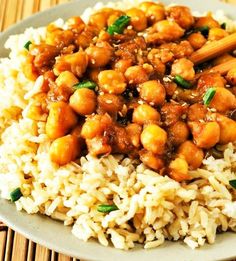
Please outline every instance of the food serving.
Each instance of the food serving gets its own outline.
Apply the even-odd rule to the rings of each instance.
[[[111,242],[116,248],[125,249],[133,248],[135,243],[143,243],[145,248],[152,248],[163,244],[165,240],[182,240],[192,248],[215,242],[216,232],[235,230],[236,220],[235,190],[236,186],[235,164],[236,118],[236,59],[233,54],[236,47],[236,34],[230,20],[221,23],[210,13],[204,16],[194,16],[188,7],[176,5],[165,6],[161,3],[149,2],[134,3],[129,6],[121,2],[111,4],[98,10],[87,10],[82,17],[71,17],[65,23],[60,20],[40,29],[28,29],[23,35],[12,36],[5,45],[11,49],[10,57],[0,61],[1,102],[0,122],[1,130],[0,163],[0,195],[15,202],[18,210],[24,209],[28,214],[41,213],[63,221],[65,225],[72,225],[73,234],[84,241],[94,237],[105,247]]]

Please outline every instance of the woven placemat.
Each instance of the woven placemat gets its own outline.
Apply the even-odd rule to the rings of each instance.
[[[55,261],[76,261],[76,259],[57,253],[39,245],[25,238],[19,234],[15,232],[2,223],[0,221],[0,261]],[[27,17],[36,12],[44,10],[52,6],[63,3],[69,2],[71,0],[0,0],[0,31],[3,31],[11,25],[22,19]],[[236,0],[225,0],[225,2],[232,3],[236,4]]]

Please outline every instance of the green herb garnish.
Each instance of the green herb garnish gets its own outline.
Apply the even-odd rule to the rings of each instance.
[[[33,43],[30,41],[29,41],[25,43],[24,48],[28,50],[29,50],[29,46]]]
[[[104,213],[108,213],[112,211],[118,210],[118,207],[115,205],[114,204],[110,205],[104,205],[106,204],[102,205],[104,204],[100,205],[97,207],[97,209],[98,211]]]
[[[221,24],[221,28],[225,30],[227,25],[225,22]]]
[[[216,89],[214,88],[209,88],[205,94],[203,98],[204,105],[208,106],[211,102],[216,92]]]
[[[83,81],[74,85],[74,88],[77,89],[85,88],[92,89],[94,90],[96,87],[97,86],[95,82],[87,80]]]
[[[131,18],[128,16],[127,16],[123,15],[125,16],[120,16],[113,24],[108,27],[107,32],[111,35],[115,34],[115,33],[119,34],[123,33],[124,29],[128,26],[129,23]]]
[[[207,26],[201,26],[203,27],[199,27],[194,30],[196,32],[201,32],[202,35],[207,36],[208,36],[210,28]]]
[[[11,192],[10,195],[11,201],[14,202],[18,200],[23,196],[21,192],[20,188],[17,188]]]
[[[232,187],[236,189],[236,180],[230,180],[229,183]]]
[[[191,83],[187,81],[182,77],[180,75],[176,75],[174,79],[174,82],[185,89],[190,89],[192,85],[191,84]]]

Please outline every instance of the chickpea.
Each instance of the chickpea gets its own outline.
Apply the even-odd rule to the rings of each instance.
[[[101,30],[103,31],[100,31],[97,37],[98,37],[97,42],[101,42],[100,41],[109,43],[111,38],[111,36],[107,31]]]
[[[193,137],[195,143],[199,148],[208,149],[215,146],[219,141],[220,139],[220,128],[218,123],[216,122],[208,122],[204,123],[196,122],[189,122],[189,126],[191,130]]]
[[[185,6],[172,6],[167,9],[167,15],[183,28],[185,29],[189,29],[194,23],[194,17],[193,17],[189,8]]]
[[[211,41],[216,41],[221,39],[227,36],[228,34],[224,29],[218,28],[211,28],[209,31],[208,40]]]
[[[54,71],[55,75],[59,75],[61,72],[66,71],[70,71],[75,75],[79,77],[81,77],[86,70],[88,63],[88,57],[86,53],[82,51],[80,51],[75,53],[62,56],[61,56],[57,59],[55,64],[54,67]]]
[[[125,73],[125,76],[129,84],[133,84],[135,85],[140,84],[147,81],[148,80],[148,76],[146,70],[141,66],[132,66],[128,68]]]
[[[154,29],[161,35],[162,39],[162,40],[167,41],[173,41],[177,40],[183,36],[184,35],[184,31],[176,22],[167,20],[163,20],[154,24]]]
[[[91,139],[97,136],[98,136],[102,135],[105,129],[109,127],[112,123],[112,119],[111,118],[108,114],[103,114],[105,115],[97,115],[89,117],[86,120],[82,127],[81,134],[81,136],[85,139]]]
[[[211,101],[209,106],[212,108],[214,108],[219,112],[223,113],[229,111],[227,110],[235,109],[236,107],[236,99],[235,95],[225,88],[215,88],[216,92],[212,100]]]
[[[106,112],[112,115],[116,114],[117,113],[122,110],[124,102],[121,96],[119,96],[112,94],[105,93],[98,96],[98,108],[99,114],[105,113]]]
[[[160,76],[164,76],[166,71],[166,65],[158,58],[153,59],[152,61],[150,61],[153,66],[155,70]]]
[[[69,104],[74,111],[83,116],[92,114],[95,111],[96,107],[96,95],[94,91],[86,88],[80,88],[82,89],[77,89],[70,98],[69,103]]]
[[[110,12],[105,12],[101,11],[91,15],[89,19],[89,25],[92,25],[97,27],[99,31],[100,31],[106,27],[107,25],[107,20],[109,16]]]
[[[219,73],[206,73],[208,74],[203,74],[199,79],[197,85],[197,93],[198,91],[200,95],[204,95],[208,88],[215,87],[219,87],[224,88],[225,86],[226,81],[225,80]]]
[[[49,152],[50,157],[52,161],[60,165],[64,165],[74,160],[79,156],[80,152],[80,146],[78,140],[75,136],[71,135],[69,135],[62,137],[58,138],[52,142]]]
[[[177,146],[184,142],[188,139],[189,135],[189,131],[188,127],[186,123],[181,121],[178,121],[168,129],[168,133],[169,139],[173,145]]]
[[[146,29],[147,27],[147,19],[144,12],[141,10],[137,8],[132,8],[126,11],[126,15],[130,16],[131,18],[130,24],[132,25],[134,30],[138,31],[142,31]]]
[[[164,161],[157,155],[156,155],[149,151],[143,150],[142,149],[139,153],[141,161],[147,166],[152,169],[156,171],[160,171],[164,166]]]
[[[173,58],[177,59],[189,57],[194,51],[193,47],[191,45],[187,40],[184,40],[177,44],[177,43],[170,42],[172,43],[166,43],[161,45],[160,48],[169,52],[173,54]]]
[[[34,59],[34,56],[29,54],[27,58],[26,56],[26,60],[25,63],[22,64],[22,69],[24,76],[28,79],[32,81],[36,81],[36,80],[38,77],[39,76],[36,68],[33,63]]]
[[[85,28],[85,24],[84,21],[80,18],[82,17],[76,16],[69,18],[66,22],[67,25],[69,29],[73,29],[72,30],[77,32],[75,33],[79,33]]]
[[[195,24],[195,28],[199,28],[204,26],[208,26],[210,28],[220,28],[220,24],[214,19],[210,16],[204,16],[206,17],[202,17],[198,18],[197,22]]]
[[[160,115],[158,111],[152,107],[146,104],[141,104],[143,105],[140,105],[136,108],[134,109],[132,121],[135,123],[142,125],[148,123],[158,123],[160,120]]]
[[[156,105],[161,105],[164,103],[166,95],[166,92],[164,87],[160,82],[156,80],[151,80],[153,81],[147,81],[138,86],[140,87],[140,97],[147,102],[153,105],[158,106]]]
[[[158,125],[154,124],[150,124],[145,127],[141,135],[141,142],[143,146],[146,150],[150,151],[155,154],[157,154],[159,155],[164,153],[165,145],[167,141],[167,133],[161,128]]]
[[[196,50],[201,48],[207,41],[205,37],[199,32],[195,33],[192,33],[188,38],[188,40],[192,47]]]
[[[107,21],[107,25],[109,26],[113,24],[119,17],[125,14],[125,13],[119,10],[113,10],[110,14]]]
[[[150,62],[155,66],[157,59],[157,62],[161,61],[163,63],[167,63],[173,61],[174,55],[172,51],[167,48],[163,48],[157,49],[154,48],[149,52],[147,57]]]
[[[28,105],[27,108],[26,113],[26,117],[35,121],[41,121],[45,122],[47,117],[47,116],[42,108],[41,104],[37,104],[39,103],[34,101]]]
[[[61,137],[68,133],[70,129],[74,127],[77,123],[77,117],[73,110],[72,109],[67,103],[60,101],[58,102],[54,102],[50,104],[50,108],[49,113],[46,124],[46,134],[47,134],[49,138],[54,139]]]
[[[68,92],[72,93],[73,92],[73,88],[72,87],[79,82],[77,78],[76,78],[74,74],[69,71],[65,71],[61,73],[60,74],[56,80],[55,82],[58,87],[60,87],[60,86],[65,88],[69,91]]]
[[[173,179],[178,182],[187,181],[185,180],[190,180],[193,178],[189,175],[188,170],[188,164],[185,159],[181,158],[177,158],[171,162],[169,166],[169,176]]]
[[[220,127],[220,138],[219,143],[222,144],[226,144],[230,142],[235,142],[236,140],[236,123],[234,120],[230,119],[227,117],[220,114],[216,114],[215,117]]]
[[[205,106],[202,104],[196,103],[192,105],[188,108],[187,115],[188,121],[197,121],[204,120],[207,113],[208,112],[206,106]]]
[[[133,123],[129,124],[126,128],[126,130],[131,142],[134,147],[139,148],[140,146],[140,136],[142,132],[142,128],[139,124]]]
[[[149,23],[152,24],[154,23],[162,20],[165,19],[165,10],[163,5],[162,4],[158,4],[151,2],[144,2],[140,4],[139,7],[146,15]]]
[[[227,81],[232,85],[236,85],[236,68],[233,68],[229,70],[226,77]]]
[[[63,47],[68,46],[73,43],[74,37],[73,32],[69,30],[63,30],[58,28],[58,29],[55,30],[51,32],[47,32],[45,43],[52,46]]]
[[[117,14],[111,14],[107,20],[107,25],[110,26],[119,18],[119,15]]]
[[[101,91],[112,94],[120,94],[125,91],[126,87],[126,84],[124,75],[120,72],[113,70],[103,70],[105,71],[101,71],[98,76],[98,83]]]
[[[146,14],[147,10],[152,6],[156,4],[152,2],[141,2],[138,7],[140,8],[138,9],[140,9],[144,12],[145,12]],[[163,8],[163,5],[162,6]]]
[[[88,56],[89,66],[92,68],[97,68],[106,66],[109,62],[112,56],[112,50],[109,48],[94,46],[90,46],[84,51],[86,52]]]
[[[193,169],[196,169],[200,167],[204,158],[204,154],[203,150],[199,148],[191,141],[185,141],[185,142],[181,144],[177,151],[178,155],[183,156],[187,162],[189,166]]]
[[[85,49],[90,46],[91,43],[92,45],[93,39],[97,34],[98,32],[96,31],[97,29],[98,28],[90,25],[86,25],[83,31],[79,34],[77,36],[75,40],[75,43],[78,49]]]
[[[98,136],[91,139],[87,139],[86,142],[89,153],[90,154],[95,157],[103,155],[109,155],[111,153],[112,149],[111,145],[107,143],[106,137],[102,137]]]
[[[132,66],[132,59],[121,59],[117,61],[114,65],[114,69],[120,72],[125,73],[126,70],[131,66]]]
[[[171,75],[175,76],[178,75],[179,75],[185,79],[185,80],[189,81],[194,80],[195,74],[194,68],[194,64],[189,60],[185,58],[180,58],[182,59],[174,60],[176,61],[172,64]]]

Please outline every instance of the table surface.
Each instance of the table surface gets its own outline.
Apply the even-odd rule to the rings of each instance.
[[[10,229],[0,222],[0,261],[33,261],[31,260],[39,261],[76,261],[76,259],[57,253],[39,245],[25,238],[19,234]],[[22,19],[27,17],[36,12],[44,10],[52,6],[63,3],[69,2],[71,0],[0,0],[0,31],[3,31],[11,25]],[[236,0],[225,0],[225,2],[232,3],[236,4]]]

